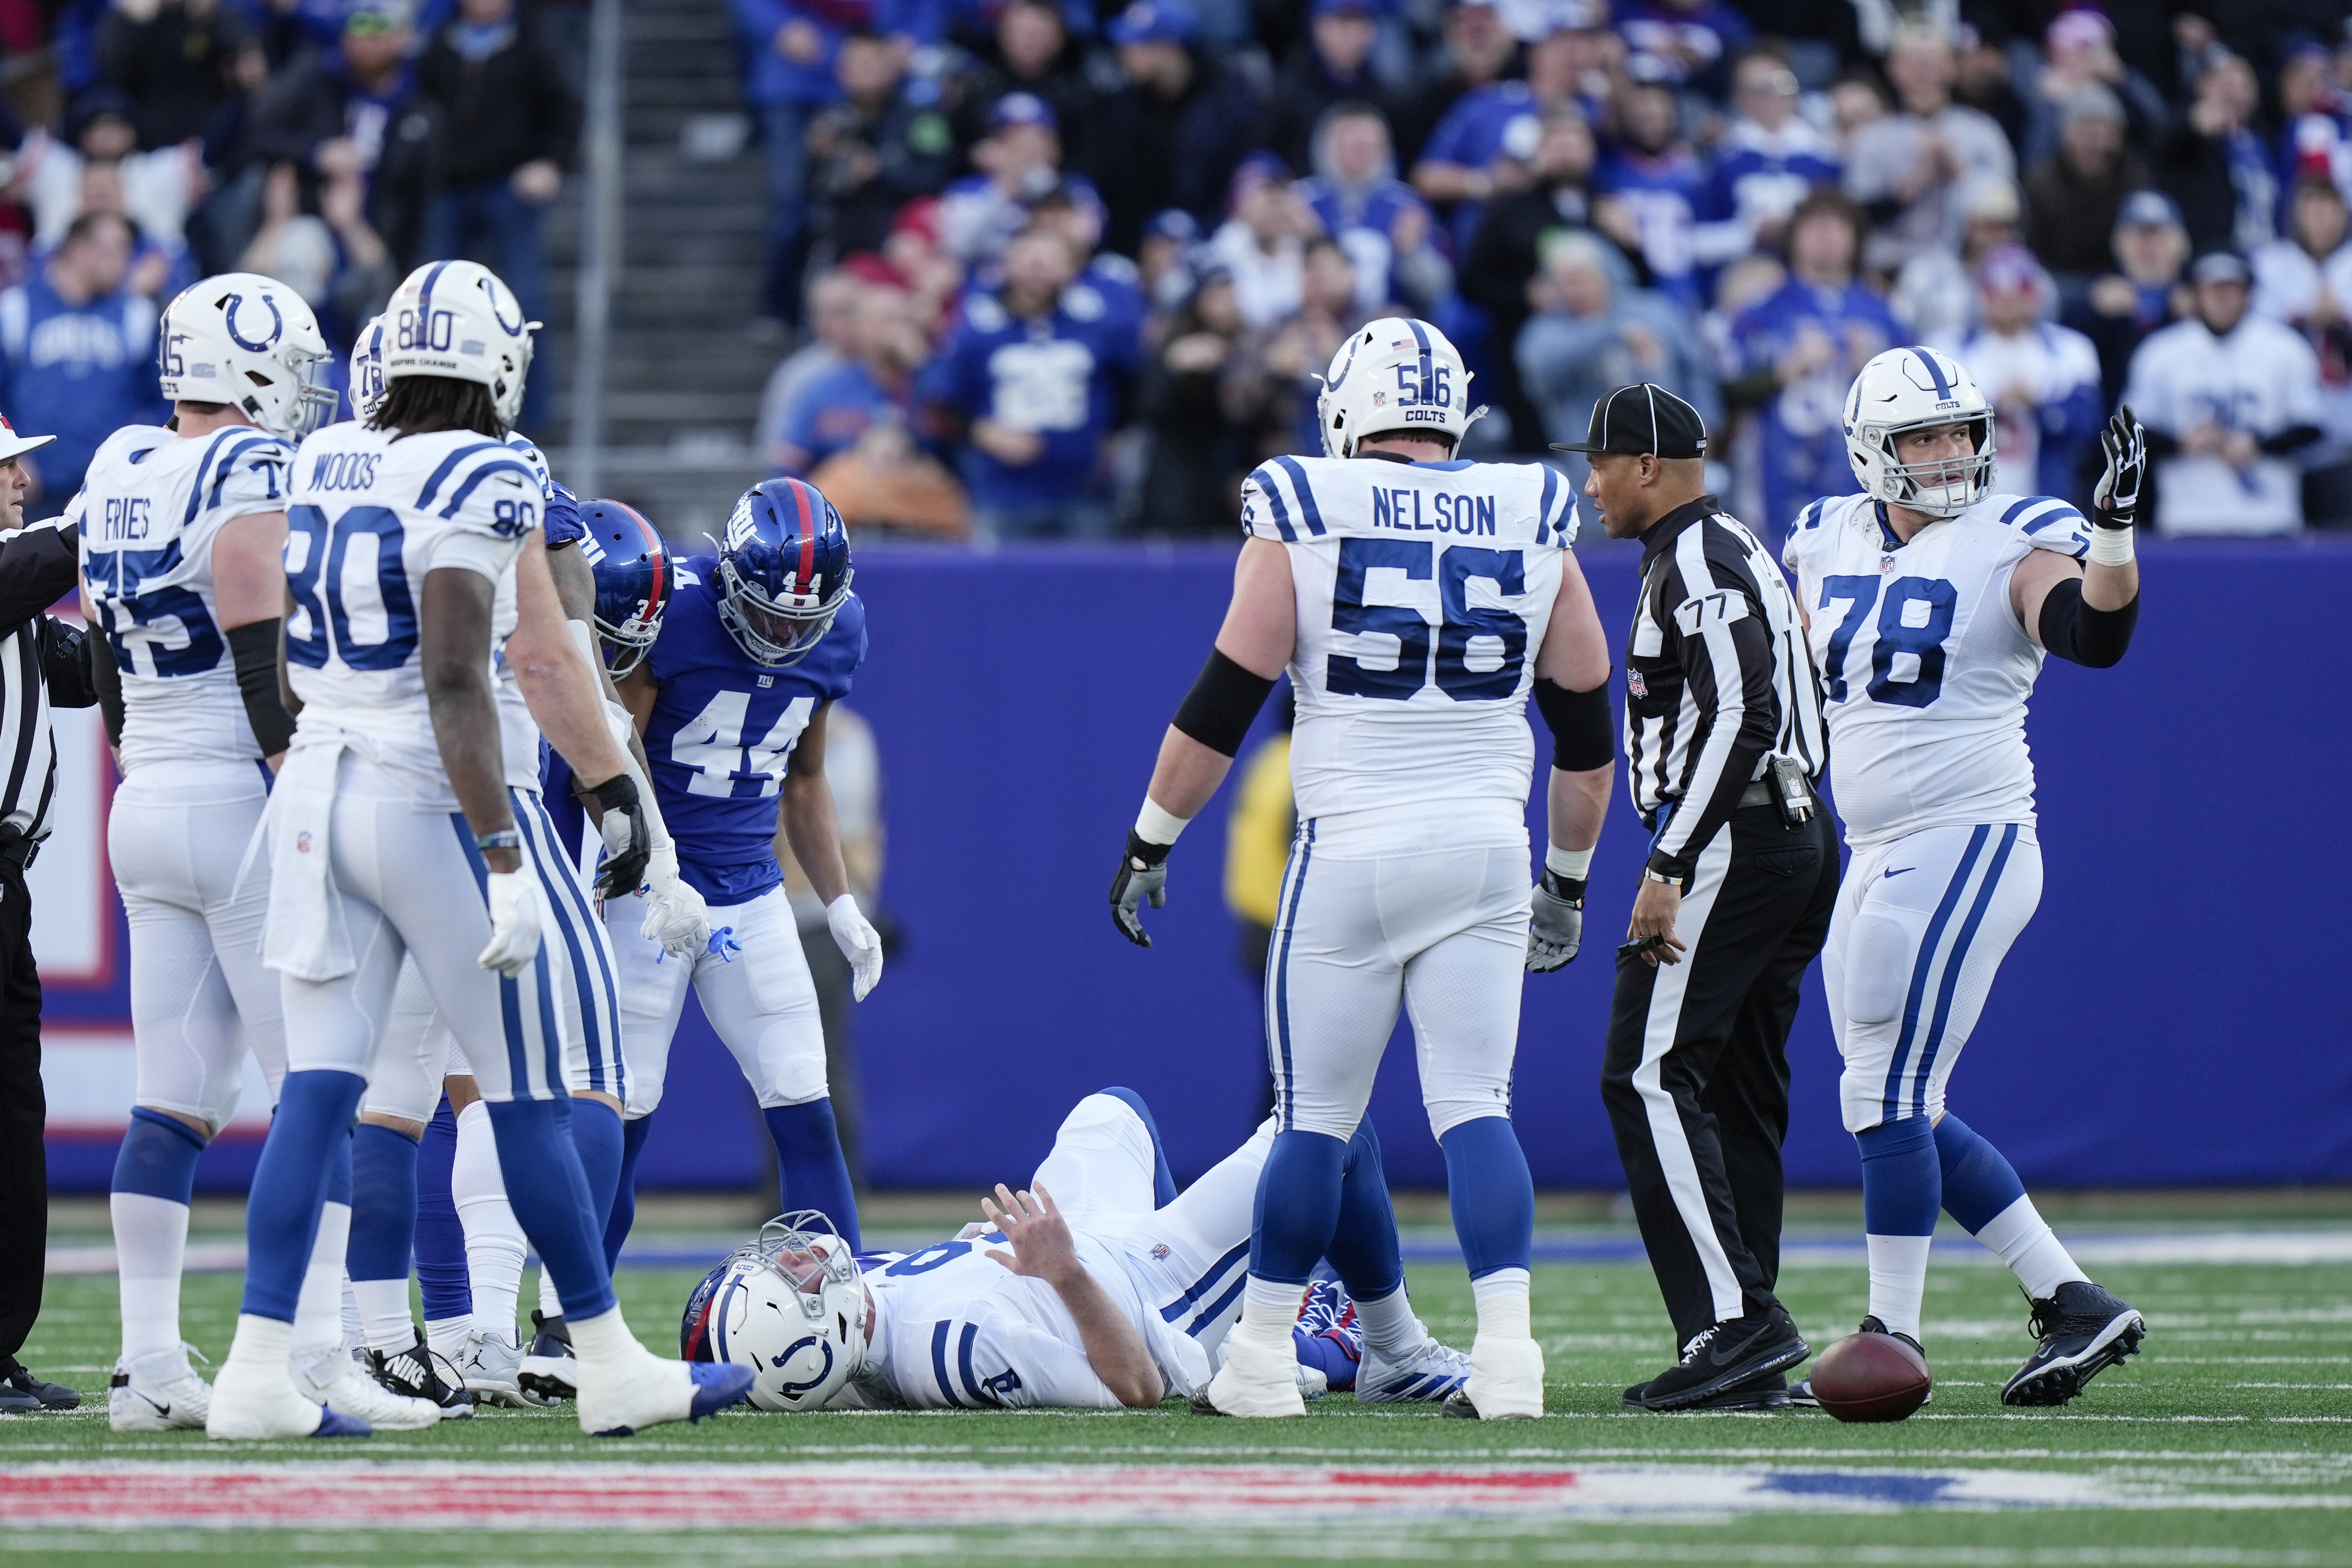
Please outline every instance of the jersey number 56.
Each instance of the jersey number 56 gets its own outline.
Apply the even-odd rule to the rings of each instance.
[[[1517,692],[1530,629],[1525,618],[1512,610],[1469,605],[1469,583],[1486,579],[1506,599],[1526,594],[1523,552],[1454,544],[1440,552],[1431,542],[1351,537],[1341,540],[1333,595],[1332,629],[1337,633],[1381,634],[1395,637],[1399,647],[1393,668],[1378,668],[1335,651],[1328,656],[1325,683],[1331,693],[1405,700],[1431,682],[1431,626],[1417,608],[1364,604],[1367,574],[1378,568],[1400,570],[1408,581],[1438,580],[1443,616],[1435,645],[1435,685],[1449,697],[1460,701],[1508,699]]]

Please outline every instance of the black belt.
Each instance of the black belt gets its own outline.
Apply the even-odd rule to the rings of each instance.
[[[19,830],[0,828],[0,868],[15,872],[19,878],[34,863],[39,849],[39,841],[26,837]]]
[[[1750,783],[1735,804],[1734,811],[1767,806],[1778,808],[1769,783],[1762,778]],[[1645,830],[1656,834],[1662,809],[1680,806],[1680,798],[1664,802],[1662,807],[1642,815],[1642,820]]]

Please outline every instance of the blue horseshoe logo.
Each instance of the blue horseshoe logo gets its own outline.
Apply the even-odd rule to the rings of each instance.
[[[803,1382],[787,1381],[780,1384],[777,1391],[780,1395],[788,1398],[799,1396],[821,1385],[833,1370],[835,1356],[830,1342],[819,1336],[812,1335],[796,1342],[781,1353],[772,1359],[772,1366],[781,1369],[802,1351],[812,1345],[819,1346],[824,1352],[824,1364],[815,1376]]]
[[[247,341],[237,331],[236,318],[242,302],[242,295],[232,293],[226,298],[224,314],[229,336],[236,346],[251,353],[266,353],[283,337],[284,330],[283,318],[272,297],[266,294],[259,297],[272,316],[273,325],[271,332],[263,342],[256,342]]]
[[[480,286],[488,301],[491,314],[499,325],[511,336],[521,336],[525,330],[525,314],[518,304],[518,318],[510,324],[499,312],[497,299],[497,290],[490,287],[488,280],[485,279]]]

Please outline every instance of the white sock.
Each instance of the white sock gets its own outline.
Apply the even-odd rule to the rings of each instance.
[[[454,1362],[461,1352],[472,1321],[470,1314],[455,1318],[427,1321],[425,1326],[425,1340],[430,1351]]]
[[[540,1273],[539,1290],[540,1311],[544,1319],[562,1316],[562,1306],[550,1273],[542,1267]]]
[[[1386,1357],[1399,1357],[1416,1348],[1424,1331],[1412,1311],[1405,1287],[1401,1283],[1394,1290],[1374,1301],[1357,1299],[1354,1302],[1368,1348]]]
[[[512,1342],[516,1340],[517,1302],[527,1250],[526,1238],[507,1198],[487,1102],[476,1101],[459,1113],[457,1143],[452,1168],[452,1195],[465,1235],[473,1307],[472,1329]]]
[[[110,1202],[118,1260],[123,1358],[129,1360],[177,1349],[182,1342],[179,1319],[181,1284],[190,1210],[186,1205],[141,1193],[112,1193]]]
[[[314,1245],[301,1284],[289,1340],[290,1355],[298,1362],[340,1349],[343,1340],[342,1302],[345,1260],[351,1214],[350,1205],[328,1202],[322,1207]]]
[[[224,1364],[224,1373],[231,1367],[274,1372],[278,1379],[287,1379],[293,1325],[272,1318],[246,1313],[239,1313],[229,1353]]]
[[[1307,1285],[1274,1283],[1251,1275],[1246,1279],[1242,1316],[1237,1330],[1261,1344],[1290,1344],[1290,1331],[1297,1321],[1307,1289]]]
[[[1978,1231],[1978,1239],[2010,1267],[2032,1300],[2050,1300],[2063,1283],[2089,1280],[2035,1208],[2030,1196],[2021,1196]]]
[[[1869,1315],[1878,1318],[1889,1331],[1922,1341],[1921,1322],[1927,1263],[1932,1237],[1868,1235],[1866,1240],[1869,1272]]]
[[[569,1321],[574,1352],[583,1373],[621,1363],[625,1361],[651,1354],[634,1337],[617,1307],[592,1318]]]
[[[1477,1310],[1477,1333],[1480,1338],[1521,1340],[1531,1339],[1530,1273],[1527,1268],[1499,1268],[1471,1282]]]
[[[346,1267],[341,1295],[342,1347],[347,1354],[368,1344],[364,1321],[355,1290],[355,1282],[350,1279]]]
[[[415,1342],[415,1326],[410,1312],[409,1280],[405,1278],[352,1282],[352,1290],[362,1323],[365,1342],[371,1350],[388,1354],[409,1349]]]

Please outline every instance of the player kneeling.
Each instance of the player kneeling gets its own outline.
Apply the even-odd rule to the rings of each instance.
[[[786,1215],[708,1276],[690,1299],[680,1331],[688,1360],[734,1362],[758,1370],[749,1399],[761,1409],[1150,1407],[1171,1394],[1200,1401],[1239,1314],[1258,1177],[1275,1139],[1272,1121],[1178,1196],[1147,1108],[1131,1090],[1111,1088],[1079,1101],[1026,1190],[982,1200],[988,1220],[914,1253],[847,1255],[819,1215]],[[1434,1342],[1410,1310],[1376,1139],[1367,1122],[1350,1143],[1344,1222],[1331,1252],[1342,1282],[1318,1284],[1291,1335],[1302,1394],[1352,1388],[1360,1403],[1441,1403],[1468,1378],[1468,1356]]]

